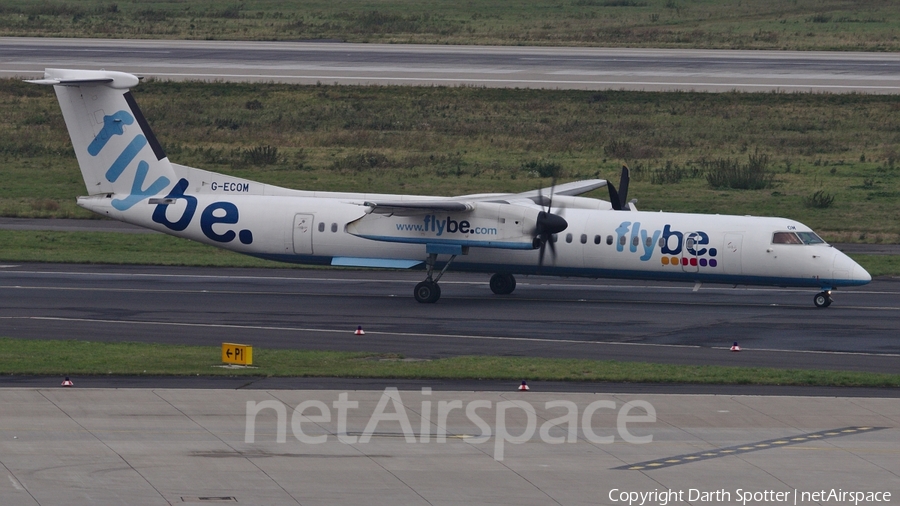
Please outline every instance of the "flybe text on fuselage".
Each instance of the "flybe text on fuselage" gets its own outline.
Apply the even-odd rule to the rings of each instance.
[[[448,215],[445,219],[438,218],[436,215],[426,215],[423,219],[423,224],[413,223],[396,223],[397,231],[433,232],[438,238],[445,233],[452,234],[497,235],[499,230],[495,227],[490,227],[472,226],[468,220],[457,220]]]
[[[248,245],[253,242],[252,232],[248,229],[244,229],[237,232],[229,229],[221,233],[214,231],[213,224],[237,224],[240,216],[238,208],[235,204],[225,201],[216,201],[206,206],[200,214],[200,228],[204,235],[211,240],[220,243],[230,243],[237,237],[242,244]],[[157,204],[152,215],[152,220],[176,232],[184,231],[188,227],[197,211],[198,204],[197,197],[184,193],[190,183],[185,179],[181,179],[166,196],[166,200],[173,199],[182,199],[187,203],[180,217],[172,221],[167,214],[168,204],[164,203]]]
[[[671,224],[665,224],[662,229],[652,230],[642,228],[641,222],[623,221],[616,229],[616,251],[638,254],[641,261],[650,261],[658,249],[663,264],[689,263],[703,267],[715,267],[719,264],[717,258],[718,253],[717,249],[710,246],[710,236],[704,231],[694,231],[686,232],[673,229]],[[684,256],[694,257],[689,259]]]

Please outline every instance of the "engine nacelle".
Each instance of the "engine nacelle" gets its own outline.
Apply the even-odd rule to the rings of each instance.
[[[534,230],[541,211],[524,206],[484,202],[472,203],[472,210],[457,212],[449,211],[423,211],[419,213],[388,214],[370,213],[348,224],[346,228],[348,233],[368,239],[390,242],[428,244],[451,244],[463,246],[514,249],[534,249]]]

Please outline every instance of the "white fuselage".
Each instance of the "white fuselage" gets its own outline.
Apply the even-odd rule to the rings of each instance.
[[[381,200],[426,201],[437,197],[316,192],[291,190],[185,167],[189,184],[167,204],[151,199],[120,212],[110,205],[115,194],[79,198],[79,205],[109,217],[257,257],[296,263],[335,265],[400,266],[390,261],[406,261],[406,267],[422,263],[426,257],[426,245],[447,240],[470,245],[453,263],[453,270],[605,278],[623,278],[715,283],[813,287],[826,289],[867,283],[871,279],[867,272],[837,249],[825,244],[773,244],[774,232],[811,232],[800,222],[782,218],[610,210],[606,201],[569,196],[577,207],[552,210],[563,214],[569,226],[557,236],[555,251],[540,268],[536,249],[507,249],[477,246],[513,225],[483,219],[460,231],[459,223],[467,220],[467,213],[437,212],[427,216],[389,217],[393,229],[416,227],[416,243],[358,237],[348,232],[348,224],[367,216],[366,201]],[[358,259],[359,263],[341,263],[347,259]]]

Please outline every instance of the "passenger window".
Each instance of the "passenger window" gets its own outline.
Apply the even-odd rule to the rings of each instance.
[[[638,237],[636,236],[634,236],[632,240],[632,245],[634,246],[638,246],[640,242]]]
[[[552,234],[551,239],[553,243],[557,243],[558,239],[558,234]]]
[[[336,233],[338,229],[338,227],[337,223],[332,223],[331,227],[331,231],[332,233]]]
[[[652,238],[648,237],[647,237],[645,241],[646,247],[648,247],[648,248],[652,246]]]
[[[619,243],[624,246],[625,245],[627,244],[627,239],[625,236],[621,236],[619,239]]]
[[[582,234],[581,237],[581,242],[582,244],[586,244],[587,242],[587,236],[586,234]]]
[[[325,226],[324,222],[320,222],[318,225],[318,231],[320,232],[324,232],[325,230]]]
[[[570,233],[569,232],[566,236],[566,241],[567,243],[571,243],[573,238],[572,234]]]
[[[665,244],[665,240],[666,239],[660,238],[658,242],[658,245],[661,249]]]
[[[613,237],[612,235],[608,235],[606,241],[607,245],[612,245],[613,243]]]
[[[594,239],[594,243],[595,245],[599,245],[600,244],[602,239],[600,235],[595,235]]]
[[[772,239],[773,244],[803,244],[799,237],[793,232],[775,232]]]

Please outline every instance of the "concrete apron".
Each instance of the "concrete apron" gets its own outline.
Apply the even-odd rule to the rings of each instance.
[[[0,505],[236,504],[565,504],[665,505],[670,504],[865,504],[900,501],[900,399],[689,395],[584,394],[535,392],[359,391],[81,389],[75,388],[39,389],[0,389]]]

